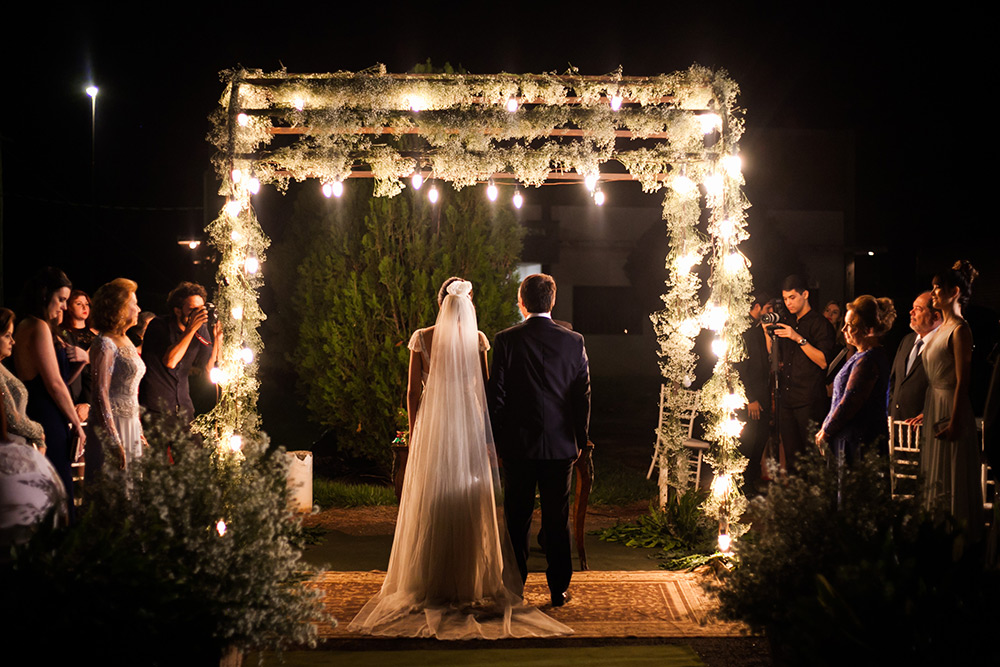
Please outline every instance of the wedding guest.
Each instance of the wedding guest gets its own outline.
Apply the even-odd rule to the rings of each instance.
[[[779,372],[778,427],[788,470],[794,471],[795,457],[811,445],[814,436],[810,433],[827,413],[826,369],[833,356],[835,337],[833,326],[809,304],[809,292],[803,279],[793,275],[785,279],[782,286],[782,297],[787,311],[794,319],[794,324],[780,323],[774,325],[774,334],[777,338],[779,359],[781,366]]]
[[[88,351],[97,333],[89,324],[91,308],[91,300],[83,290],[75,289],[71,291],[61,326],[62,337],[71,345],[76,346]],[[86,425],[89,419],[91,404],[90,366],[87,364],[81,367],[78,377],[70,385],[70,391],[81,422]]]
[[[91,351],[96,404],[95,425],[100,438],[119,468],[123,469],[141,455],[145,441],[139,416],[138,388],[146,367],[132,343],[124,333],[136,323],[140,311],[136,296],[137,284],[131,280],[118,278],[99,288],[95,296],[94,322],[100,332]]]
[[[142,311],[139,315],[137,323],[126,332],[126,334],[141,355],[142,352],[142,345],[146,330],[150,321],[156,316],[152,311]]]
[[[912,330],[900,343],[894,360],[890,377],[889,415],[895,420],[906,420],[914,418],[922,413],[928,384],[921,353],[942,323],[942,313],[933,307],[930,292],[924,292],[915,298],[910,313],[910,326]]]
[[[28,399],[27,390],[22,382],[13,375],[4,365],[0,363],[0,392],[6,417],[7,441],[25,442],[45,453],[45,434],[41,424],[29,418],[25,411]],[[14,312],[5,308],[0,308],[0,346],[0,361],[11,356],[14,344]]]
[[[765,332],[760,323],[761,316],[772,312],[772,307],[764,293],[757,292],[753,296],[753,300],[749,314],[753,323],[743,335],[747,358],[736,366],[745,389],[748,404],[744,414],[745,425],[741,435],[741,452],[747,457],[748,462],[744,477],[747,487],[752,487],[760,481],[762,471],[761,461],[770,428],[772,409],[770,363]]]
[[[194,417],[194,407],[190,393],[189,376],[193,369],[208,371],[214,366],[222,337],[221,325],[217,320],[211,334],[207,325],[209,317],[206,307],[207,293],[204,287],[196,283],[182,282],[168,295],[167,303],[170,314],[153,318],[148,324],[143,341],[143,359],[146,365],[146,372],[140,385],[140,402],[152,415],[177,420],[184,426],[189,426]]]
[[[858,350],[845,364],[835,377],[832,407],[815,439],[822,451],[829,443],[839,465],[852,465],[859,457],[864,448],[875,446],[888,437],[885,398],[889,381],[889,359],[881,344],[881,337],[892,327],[896,314],[892,301],[887,298],[878,298],[868,295],[862,295],[849,304],[843,329],[847,343]]]
[[[968,261],[962,260],[935,276],[932,283],[931,304],[942,311],[943,322],[921,354],[929,384],[922,415],[911,421],[924,424],[920,467],[924,482],[924,498],[927,509],[943,508],[965,525],[969,541],[976,542],[983,532],[983,502],[980,483],[980,445],[969,390],[973,341],[971,331],[962,314],[971,296],[971,287],[978,273]]]
[[[71,511],[73,506],[72,462],[80,459],[83,454],[86,436],[71,397],[68,385],[89,359],[85,350],[67,344],[56,335],[56,328],[66,307],[72,284],[63,272],[47,266],[27,282],[23,294],[23,318],[16,327],[13,354],[16,373],[28,389],[27,415],[41,424],[45,432],[46,454],[58,473],[65,487]]]

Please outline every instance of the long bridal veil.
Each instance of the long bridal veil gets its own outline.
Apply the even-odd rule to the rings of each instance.
[[[497,464],[481,370],[477,320],[469,282],[459,281],[450,284],[434,328],[428,375],[410,442],[410,450],[388,571],[380,593],[366,604],[348,628],[353,631],[392,636],[430,637],[453,639],[545,636],[570,633],[569,628],[522,602],[522,585],[503,520]]]

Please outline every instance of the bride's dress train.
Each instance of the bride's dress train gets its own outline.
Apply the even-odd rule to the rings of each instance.
[[[429,373],[411,439],[409,456],[388,570],[380,593],[367,603],[351,623],[348,630],[377,635],[456,639],[553,636],[572,633],[569,628],[522,601],[522,585],[503,520],[496,461],[480,365],[478,332],[474,307],[461,286],[451,284],[434,329]]]

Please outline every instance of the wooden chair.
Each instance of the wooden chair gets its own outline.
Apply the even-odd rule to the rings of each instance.
[[[686,428],[687,436],[683,445],[690,450],[688,460],[689,474],[694,480],[694,488],[700,488],[701,482],[701,472],[704,455],[709,450],[709,443],[693,437],[694,425],[700,405],[700,391],[679,388],[672,390],[679,392],[682,399],[680,407],[680,420],[682,427]],[[659,459],[659,455],[666,445],[663,434],[663,427],[665,420],[665,404],[671,390],[667,385],[661,385],[659,420],[653,460],[647,473],[647,480],[651,477],[654,468]]]
[[[889,421],[889,454],[891,494],[893,498],[900,497],[914,497],[916,490],[916,483],[920,460],[921,426],[911,426],[900,420],[893,420],[890,416]]]

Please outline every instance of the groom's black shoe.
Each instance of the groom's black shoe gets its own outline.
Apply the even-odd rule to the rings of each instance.
[[[571,598],[570,594],[566,591],[560,593],[551,593],[551,607],[560,607],[565,605]]]

